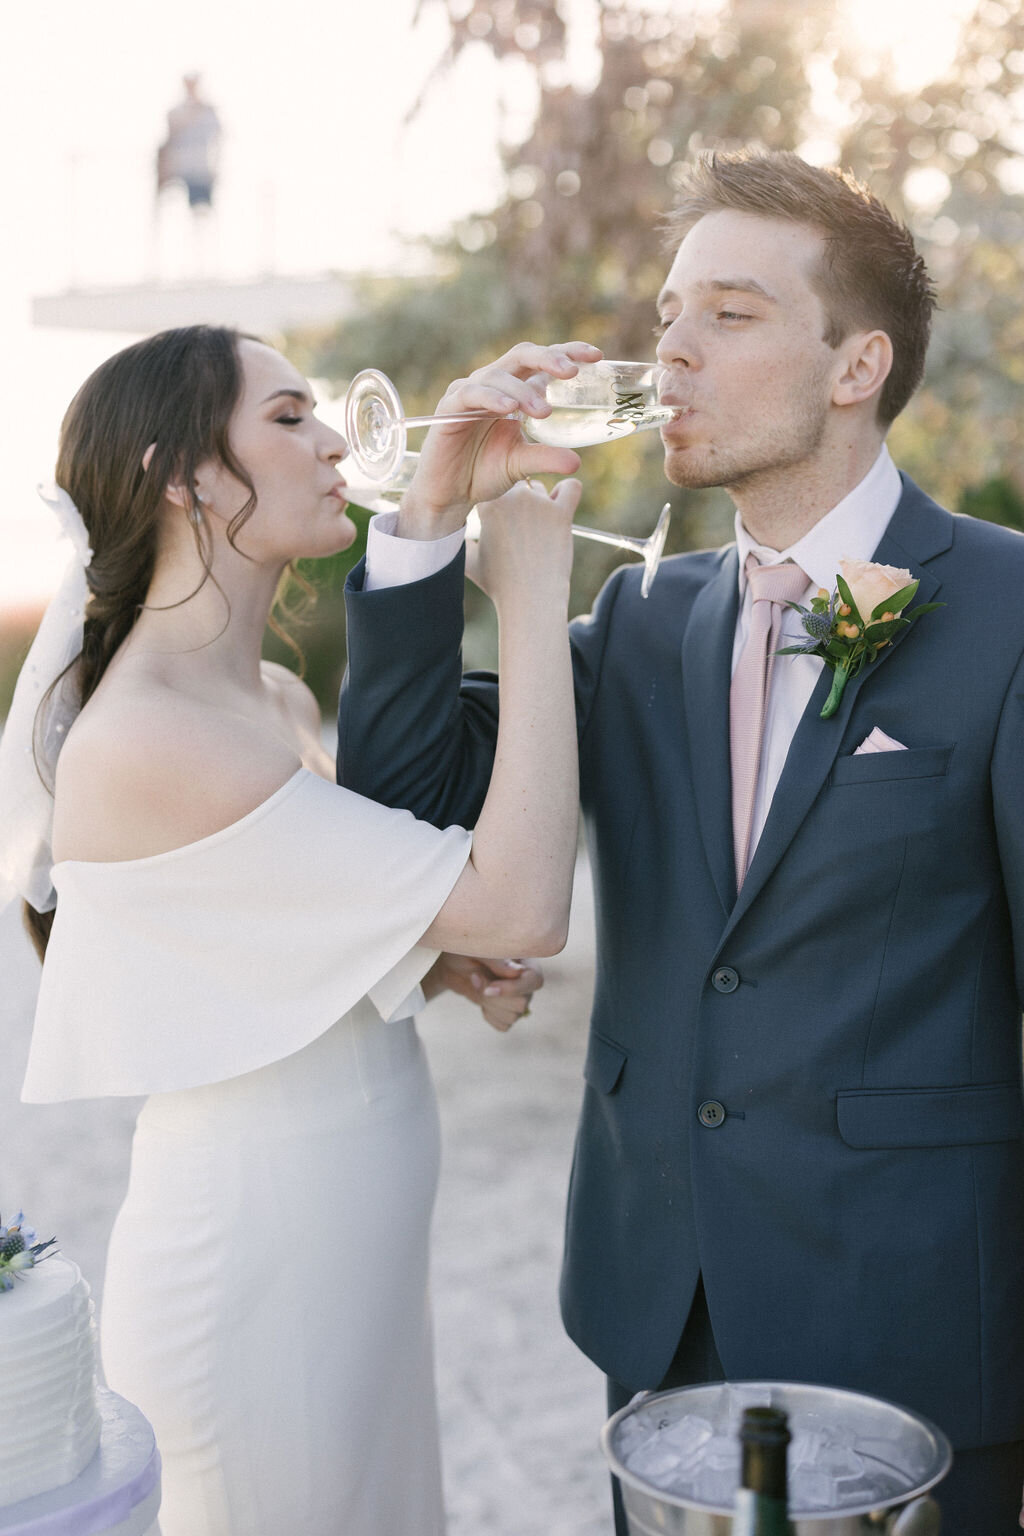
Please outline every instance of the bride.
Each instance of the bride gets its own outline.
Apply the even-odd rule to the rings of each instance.
[[[55,598],[21,678],[0,754],[0,802],[23,809],[4,829],[1,874],[30,900],[29,923],[46,955],[24,1095],[32,1103],[101,1095],[146,1095],[133,1144],[129,1189],[112,1234],[100,1332],[107,1382],[141,1407],[154,1425],[164,1464],[163,1536],[431,1536],[444,1530],[427,1295],[428,1231],[438,1165],[437,1111],[413,1015],[438,954],[556,953],[564,943],[576,837],[576,749],[566,619],[576,481],[563,481],[550,496],[523,483],[483,507],[478,579],[497,605],[502,653],[501,737],[489,794],[475,831],[440,830],[336,786],[312,693],[288,671],[260,661],[261,642],[277,587],[288,562],[335,554],[356,537],[346,509],[343,438],[317,419],[307,383],[278,351],[223,328],[193,327],[154,336],[111,357],[80,389],[63,423],[56,478],[80,553],[72,575],[89,594]],[[523,347],[450,389],[446,409],[538,410],[528,376],[567,369],[566,352]],[[462,473],[460,490],[483,502],[530,473],[575,469],[572,451],[512,443],[505,424]],[[458,439],[445,448],[450,480]]]

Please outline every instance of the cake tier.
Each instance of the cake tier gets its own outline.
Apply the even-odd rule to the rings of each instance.
[[[0,1294],[0,1359],[5,1390],[0,1394],[0,1506],[15,1503],[76,1479],[96,1451],[101,1431],[96,1397],[95,1328],[89,1288],[75,1264],[58,1254],[46,1258],[16,1281],[14,1289]]]

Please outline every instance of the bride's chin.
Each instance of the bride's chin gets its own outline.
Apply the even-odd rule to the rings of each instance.
[[[358,536],[358,528],[347,516],[338,521],[329,532],[318,539],[315,547],[305,547],[293,552],[289,558],[291,562],[299,561],[327,559],[350,548]]]
[[[358,530],[353,522],[346,518],[342,524],[335,530],[330,549],[324,551],[324,555],[328,557],[342,552],[350,548],[358,536]]]

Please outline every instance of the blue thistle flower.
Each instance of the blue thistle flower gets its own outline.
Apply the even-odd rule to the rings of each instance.
[[[823,613],[808,613],[801,615],[801,622],[808,635],[817,643],[826,643],[830,637],[833,623],[833,615],[831,611]]]
[[[55,1243],[56,1239],[52,1238],[46,1242],[39,1242],[35,1231],[26,1224],[23,1213],[19,1212],[15,1219],[5,1224],[0,1219],[0,1294],[13,1289],[15,1280],[25,1271],[34,1267],[40,1259]]]

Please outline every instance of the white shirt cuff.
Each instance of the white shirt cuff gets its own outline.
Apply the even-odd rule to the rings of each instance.
[[[458,553],[464,542],[465,532],[463,528],[436,540],[418,540],[399,537],[394,532],[397,514],[394,510],[375,515],[369,523],[366,552],[366,566],[363,589],[367,591],[405,584],[423,579],[443,569]]]

